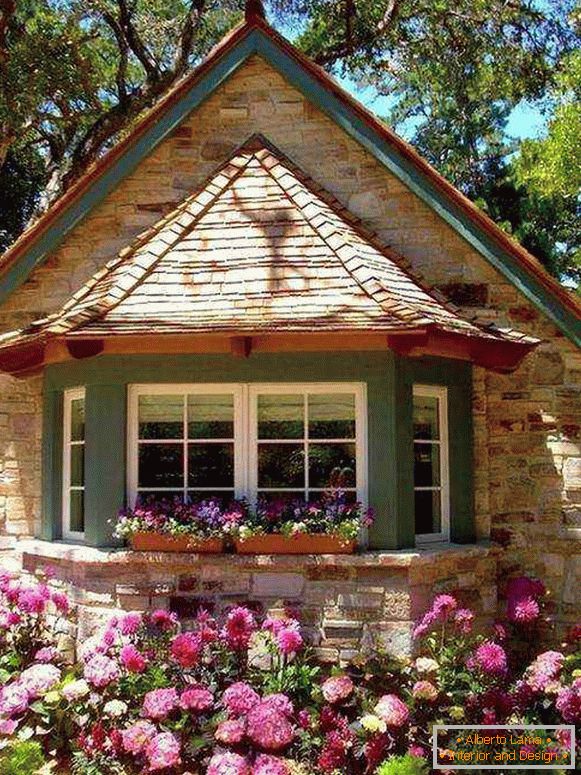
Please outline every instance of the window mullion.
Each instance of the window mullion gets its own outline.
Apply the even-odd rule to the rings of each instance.
[[[309,435],[308,400],[308,394],[306,391],[303,395],[303,410],[304,432],[304,473],[305,495],[305,500],[309,499]]]
[[[189,435],[188,426],[188,394],[184,392],[183,399],[183,429],[182,433],[183,443],[183,491],[184,503],[186,503],[188,499],[188,439]]]

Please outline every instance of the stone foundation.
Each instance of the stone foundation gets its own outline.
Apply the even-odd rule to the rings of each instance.
[[[65,587],[76,605],[78,629],[76,638],[80,643],[115,612],[126,610],[170,609],[177,613],[185,628],[200,607],[219,612],[236,603],[250,604],[265,612],[273,612],[289,607],[298,609],[308,637],[319,659],[329,662],[345,662],[361,650],[377,642],[394,655],[403,656],[411,652],[411,630],[416,619],[424,612],[434,594],[445,591],[455,593],[462,603],[473,608],[482,623],[491,622],[497,611],[496,580],[496,559],[489,548],[483,545],[464,547],[448,546],[430,550],[364,553],[360,555],[256,556],[176,554],[104,550],[38,541],[20,542],[23,569],[30,573],[50,567],[52,575]]]

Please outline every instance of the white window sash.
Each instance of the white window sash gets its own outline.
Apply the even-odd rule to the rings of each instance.
[[[85,388],[73,388],[64,391],[63,421],[63,465],[62,488],[62,535],[64,540],[84,541],[85,533],[80,531],[72,531],[71,526],[70,497],[72,491],[85,491],[85,486],[71,486],[71,450],[73,446],[81,446],[85,449],[85,435],[82,441],[73,442],[71,438],[72,434],[72,404],[74,400],[85,399]]]

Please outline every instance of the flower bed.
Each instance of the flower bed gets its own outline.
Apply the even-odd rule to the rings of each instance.
[[[54,764],[56,773],[70,771],[76,775],[136,775],[143,773],[214,775],[394,775],[426,773],[431,752],[430,735],[432,724],[581,723],[581,626],[573,631],[567,645],[538,654],[533,651],[543,625],[543,587],[533,579],[517,579],[508,586],[507,620],[483,636],[472,632],[473,614],[450,595],[439,595],[414,630],[418,656],[405,662],[372,651],[343,670],[325,671],[312,660],[295,611],[267,617],[246,606],[234,606],[221,618],[200,608],[191,631],[183,632],[173,614],[163,610],[145,614],[129,613],[111,619],[105,629],[83,643],[76,664],[67,664],[56,646],[68,613],[67,599],[44,580],[36,583],[0,575],[0,772],[31,775],[47,760]],[[536,746],[540,752],[567,748],[566,734],[560,734],[551,745]]]

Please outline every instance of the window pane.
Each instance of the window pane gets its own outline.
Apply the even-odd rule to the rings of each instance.
[[[441,533],[441,494],[439,490],[433,491],[415,491],[415,532],[419,535],[424,534]]]
[[[234,438],[234,398],[232,394],[216,395],[196,395],[188,395],[188,438]]]
[[[70,464],[71,468],[70,475],[70,486],[84,486],[84,445],[70,445]]]
[[[206,500],[214,499],[219,500],[222,504],[226,505],[232,502],[235,498],[234,490],[224,490],[214,489],[216,490],[205,491],[188,490],[188,501],[195,503]]]
[[[70,439],[73,441],[80,441],[84,440],[85,432],[85,398],[78,398],[71,401],[71,426]]]
[[[258,487],[262,488],[281,487],[295,488],[304,486],[304,450],[302,445],[272,443],[274,444],[258,444]]]
[[[177,439],[183,437],[183,417],[184,397],[180,395],[139,395],[139,438],[146,439]]]
[[[417,487],[425,487],[438,486],[440,483],[440,452],[439,445],[435,444],[422,444],[416,443],[414,446],[414,485]]]
[[[308,402],[309,412],[309,438],[355,438],[355,396],[351,394],[315,394],[309,396]]]
[[[155,503],[166,503],[170,504],[177,500],[178,501],[183,502],[183,492],[179,490],[173,491],[147,491],[143,490],[138,492],[137,503],[143,505],[147,505]]]
[[[74,490],[70,492],[70,524],[69,528],[71,532],[84,532],[84,492],[81,490]]]
[[[303,395],[258,395],[258,439],[295,439],[304,437],[304,400]]]
[[[310,444],[309,449],[309,487],[354,487],[356,483],[356,461],[355,444],[345,443],[347,444]]]
[[[138,481],[139,487],[183,487],[183,444],[139,444],[139,472]]]
[[[324,488],[319,490],[311,488],[309,490],[309,495],[308,499],[310,503],[315,503],[320,502],[324,494],[328,492],[328,488]],[[343,494],[345,502],[350,503],[356,503],[358,499],[357,496],[357,492],[354,490],[345,490]]]
[[[439,420],[438,411],[439,399],[435,397],[414,395],[413,400],[413,413],[414,439],[427,439],[436,440],[440,438]]]
[[[305,497],[305,491],[301,490],[281,492],[274,492],[266,490],[266,491],[259,491],[259,500],[271,503],[276,502],[280,502],[285,503],[297,500],[302,501]]]
[[[234,487],[234,445],[230,443],[219,444],[211,443],[209,444],[189,444],[188,449],[188,487]]]

